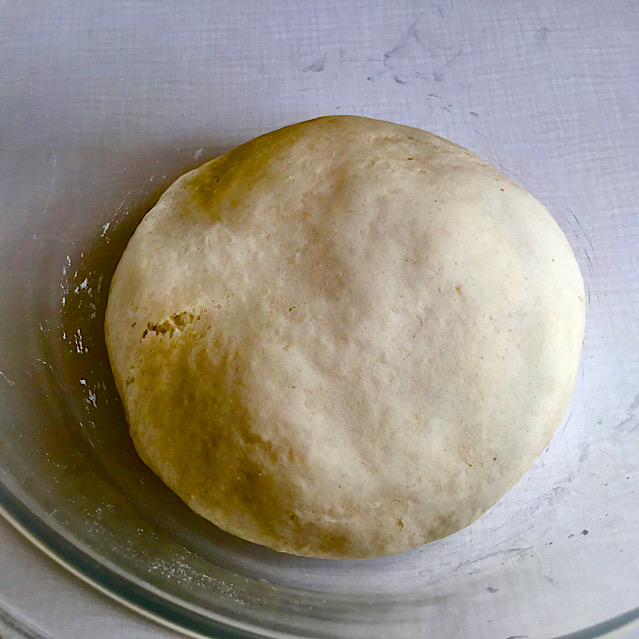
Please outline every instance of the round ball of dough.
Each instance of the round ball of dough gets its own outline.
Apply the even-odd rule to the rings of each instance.
[[[307,556],[350,559],[393,554],[448,535],[471,523],[517,482],[548,443],[565,411],[577,372],[584,325],[583,282],[567,239],[544,207],[527,192],[467,150],[425,131],[360,117],[337,116],[296,124],[255,139],[179,178],[142,221],[128,245],[112,281],[106,318],[106,338],[114,374],[137,451],[146,464],[195,511],[229,533],[280,551]]]

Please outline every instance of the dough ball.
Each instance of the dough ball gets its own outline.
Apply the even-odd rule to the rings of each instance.
[[[583,282],[567,239],[544,207],[515,183],[468,151],[429,132],[355,116],[332,116],[292,125],[255,139],[179,178],[142,221],[128,245],[112,281],[106,319],[106,338],[114,375],[137,451],[148,466],[196,512],[234,535],[280,551],[314,557],[353,559],[397,553],[461,530],[488,509],[517,482],[548,443],[561,420],[576,377],[584,327]]]

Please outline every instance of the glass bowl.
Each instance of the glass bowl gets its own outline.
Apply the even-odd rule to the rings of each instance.
[[[567,228],[576,253],[587,257],[588,321],[580,374],[572,401],[557,435],[529,473],[489,512],[460,533],[398,556],[367,561],[345,562],[304,559],[277,553],[230,536],[191,512],[139,459],[132,446],[107,359],[103,325],[109,281],[129,236],[166,185],[196,162],[174,153],[156,188],[145,176],[149,161],[104,161],[82,183],[63,189],[59,198],[41,197],[28,172],[15,179],[16,193],[34,207],[21,214],[11,195],[2,202],[0,348],[0,501],[6,516],[63,563],[100,588],[147,613],[194,634],[225,637],[326,637],[505,636],[597,636],[638,616],[639,506],[634,490],[639,466],[637,447],[639,434],[636,356],[628,345],[636,319],[622,313],[638,295],[637,280],[619,281],[619,273],[597,258],[611,249],[614,237],[602,237],[595,247],[582,230],[585,224],[567,211],[560,223]]]

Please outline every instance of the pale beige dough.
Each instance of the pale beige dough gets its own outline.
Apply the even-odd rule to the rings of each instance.
[[[467,150],[424,131],[360,117],[338,115],[293,125],[251,141],[178,179],[142,221],[128,245],[112,281],[106,318],[106,338],[114,375],[139,456],[194,510],[230,533],[280,551],[324,558],[364,558],[397,553],[454,532],[474,521],[517,482],[548,443],[565,411],[576,376],[584,326],[583,282],[567,239],[544,207],[527,192]]]

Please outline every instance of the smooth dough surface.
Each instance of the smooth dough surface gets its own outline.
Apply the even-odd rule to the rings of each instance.
[[[280,551],[324,558],[366,558],[400,552],[460,530],[488,509],[517,482],[548,443],[561,420],[576,377],[584,327],[584,285],[567,239],[544,207],[527,192],[467,150],[422,130],[354,116],[332,116],[296,124],[257,138],[179,178],[142,221],[128,245],[112,281],[106,317],[106,336],[111,364],[139,456],[194,510],[229,533]]]

